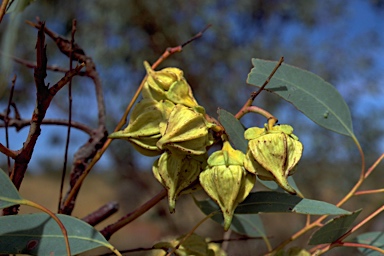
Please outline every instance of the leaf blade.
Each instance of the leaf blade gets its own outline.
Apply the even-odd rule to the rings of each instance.
[[[342,97],[336,89],[330,84],[318,76],[308,71],[289,65],[283,63],[276,72],[268,84],[265,89],[270,91],[278,95],[295,106],[298,110],[302,112],[309,118],[319,125],[325,128],[344,135],[354,137],[351,114],[347,105]],[[251,59],[254,67],[248,75],[247,82],[252,85],[260,87],[270,74],[276,65],[277,61],[269,61],[258,59]]]
[[[244,132],[245,130],[243,126],[239,120],[234,117],[231,113],[223,109],[219,109],[218,111],[219,119],[220,122],[223,126],[227,135],[228,135],[230,141],[234,147],[234,148],[239,150],[243,152],[245,154],[247,150],[248,146],[248,142],[244,137]]]
[[[5,216],[0,218],[0,253],[13,254],[21,253],[33,255],[51,255],[52,252],[55,255],[66,255],[66,249],[62,232],[56,222],[45,213],[37,213],[33,214]],[[76,218],[70,216],[58,214],[58,217],[66,227],[72,254],[78,254],[101,246],[112,247],[104,237],[90,225]]]
[[[262,237],[267,240],[266,234],[263,223],[258,214],[234,214],[230,228],[232,230],[240,234],[246,235],[250,237]],[[211,218],[222,226],[224,226],[224,219],[220,209],[218,205],[211,200],[198,201],[196,199],[195,202],[204,214],[208,215],[214,212],[219,213],[214,215]]]
[[[331,243],[335,241],[347,232],[350,228],[352,224],[360,213],[361,213],[361,209],[350,214],[341,216],[335,218],[331,220],[315,232],[313,233],[309,242],[309,245],[316,245],[320,244]]]
[[[18,204],[18,201],[23,200],[23,199],[12,182],[7,174],[1,169],[0,170],[0,209],[12,206]]]
[[[248,197],[241,203],[237,206],[235,213],[242,214],[256,213],[263,212],[267,213],[268,212],[281,212],[306,214],[317,215],[325,215],[323,214],[332,215],[349,214],[350,212],[337,207],[329,203],[321,201],[303,198],[289,194],[275,191],[262,191],[250,193]]]
[[[358,243],[365,244],[377,247],[384,250],[384,232],[376,231],[374,232],[369,232],[361,234],[355,238],[354,237],[353,241]],[[382,255],[380,252],[373,250],[365,248],[358,248],[360,252],[364,254],[364,255],[373,256],[378,256]]]

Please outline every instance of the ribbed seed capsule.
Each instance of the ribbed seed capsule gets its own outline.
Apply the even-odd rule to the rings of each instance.
[[[143,99],[133,109],[128,126],[124,130],[112,133],[108,137],[115,139],[125,139],[132,143],[136,150],[147,156],[153,156],[161,154],[162,151],[156,145],[157,141],[161,138],[160,128],[162,123],[165,123],[174,105],[171,101],[160,101],[158,102],[151,99]]]
[[[158,101],[167,99],[176,104],[182,104],[188,107],[192,107],[199,106],[193,95],[191,88],[185,79],[183,75],[183,71],[177,68],[166,68],[159,71],[154,71],[147,62],[143,62],[145,67],[148,75],[147,80],[144,85],[142,92],[143,98],[150,98]]]
[[[180,104],[177,104],[172,110],[168,119],[167,124],[162,134],[162,138],[157,143],[158,148],[162,150],[166,149],[176,154],[198,155],[202,155],[206,153],[206,147],[212,144],[213,142],[212,136],[209,131],[210,125],[206,120],[204,114]]]
[[[164,152],[160,157],[153,165],[153,173],[155,177],[167,190],[168,194],[169,208],[170,212],[174,212],[176,199],[180,194],[183,190],[187,188],[198,179],[199,174],[201,170],[202,163],[195,159],[188,156],[182,155],[176,155],[169,152]]]
[[[264,128],[251,128],[245,131],[245,138],[249,140],[248,149],[245,160],[244,165],[249,172],[257,174],[258,177],[263,180],[275,180],[281,188],[292,194],[296,194],[296,192],[288,183],[287,178],[295,172],[295,168],[301,157],[303,151],[303,147],[296,136],[292,134],[293,129],[290,125],[273,126],[272,129]]]
[[[255,184],[256,176],[246,171],[243,166],[244,159],[244,155],[241,151],[235,150],[232,148],[228,141],[225,141],[222,150],[214,152],[207,160],[208,164],[204,171],[199,175],[200,184],[211,198],[218,204],[222,211],[224,218],[224,229],[228,230],[230,226],[234,212],[238,204],[244,200],[249,194]]]

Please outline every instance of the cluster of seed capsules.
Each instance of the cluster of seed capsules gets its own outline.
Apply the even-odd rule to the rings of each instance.
[[[123,130],[110,134],[109,138],[129,140],[137,151],[147,156],[160,156],[153,164],[153,176],[167,189],[170,212],[174,212],[176,200],[180,194],[190,192],[200,185],[206,192],[221,208],[224,218],[224,229],[227,230],[230,226],[234,212],[238,204],[246,198],[253,188],[257,178],[264,180],[274,180],[278,185],[291,194],[296,194],[295,190],[288,184],[287,177],[293,174],[302,155],[303,147],[301,143],[293,133],[293,128],[288,125],[276,125],[270,122],[262,127],[253,127],[246,130],[244,135],[248,142],[248,149],[246,154],[232,147],[222,127],[207,116],[203,107],[199,105],[194,97],[190,86],[184,77],[183,71],[173,67],[155,71],[145,62],[147,77],[142,90],[142,100],[136,104],[130,116],[128,126]],[[223,145],[221,149],[208,155],[207,151],[212,145],[221,140]]]

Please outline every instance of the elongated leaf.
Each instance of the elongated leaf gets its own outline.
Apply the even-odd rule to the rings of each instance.
[[[235,118],[232,114],[227,111],[223,109],[219,109],[218,111],[219,119],[220,122],[223,126],[227,135],[228,135],[230,141],[235,149],[237,149],[241,151],[245,154],[247,150],[248,146],[248,142],[244,137],[244,132],[245,130],[243,126],[239,120]]]
[[[265,230],[262,221],[259,216],[260,215],[254,214],[235,214],[233,217],[230,229],[240,234],[246,235],[250,237],[266,237]],[[211,214],[213,212],[217,212],[218,214],[213,215],[212,219],[223,226],[224,222],[224,218],[218,205],[214,202],[212,200],[200,201],[195,200],[195,202],[203,212],[207,215]]]
[[[358,236],[354,239],[354,242],[370,245],[380,248],[384,250],[384,232],[376,231],[378,232],[370,232],[362,234]],[[371,256],[382,256],[383,254],[377,251],[365,248],[359,248],[359,251],[364,254],[362,255]]]
[[[316,123],[325,128],[347,136],[354,137],[350,111],[347,105],[337,90],[330,84],[318,76],[310,72],[283,63],[274,75],[266,87],[267,90],[275,93],[287,101],[291,103],[299,110]],[[277,61],[269,61],[258,59],[251,59],[254,67],[249,74],[247,79],[247,83],[260,87],[268,77],[276,65]]]
[[[305,199],[285,193],[273,191],[263,191],[259,192],[250,193],[248,197],[241,203],[237,206],[235,213],[238,214],[247,214],[281,212],[317,215],[335,215],[350,214],[350,212],[337,207],[329,203],[309,199]],[[214,211],[221,211],[213,205],[216,204],[210,200],[200,201],[199,200],[198,205],[206,215]]]
[[[16,200],[22,200],[22,198],[14,185],[7,174],[1,169],[0,170],[0,209],[12,206],[16,204],[18,204],[13,201]]]
[[[273,191],[263,191],[259,192],[250,193],[248,197],[241,203],[237,206],[235,213],[242,214],[256,213],[263,212],[288,212],[304,214],[319,215],[325,215],[323,214],[332,215],[349,214],[350,212],[337,207],[336,206],[326,202],[308,199],[304,199],[297,196],[292,195],[285,193]]]
[[[315,232],[312,236],[309,242],[310,245],[316,245],[320,244],[331,243],[335,241],[343,235],[350,229],[352,224],[360,213],[361,213],[361,209],[350,214],[337,217],[331,220],[326,224]]]
[[[0,217],[0,254],[19,254],[42,255],[66,255],[66,249],[62,232],[56,222],[45,213],[34,214],[7,216]],[[68,237],[72,254],[78,254],[97,247],[110,245],[106,239],[97,231],[93,227],[78,219],[67,215],[57,215],[67,229]]]

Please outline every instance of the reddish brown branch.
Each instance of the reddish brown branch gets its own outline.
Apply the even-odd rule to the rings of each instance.
[[[60,36],[44,26],[41,22],[37,24],[30,22],[27,23],[40,30],[43,29],[46,34],[54,40],[57,46],[62,53],[76,61],[84,63],[86,68],[85,75],[92,79],[95,87],[96,97],[98,112],[98,127],[92,131],[92,135],[88,141],[76,152],[70,176],[70,187],[65,198],[72,192],[71,200],[64,199],[64,201],[59,212],[70,215],[74,207],[76,198],[81,186],[74,187],[80,177],[87,168],[89,164],[96,154],[103,146],[107,138],[107,133],[105,123],[105,108],[104,99],[102,91],[102,84],[92,58],[86,55],[84,51],[80,47],[80,46]]]
[[[144,204],[132,212],[126,215],[121,218],[116,222],[106,227],[101,231],[100,231],[103,236],[108,240],[114,233],[120,229],[140,216],[150,209],[160,201],[167,196],[167,191],[163,188],[156,196],[152,198]]]
[[[5,15],[9,0],[3,0],[1,5],[0,8],[0,24],[4,16]]]
[[[103,206],[92,213],[81,219],[86,222],[92,226],[94,226],[106,219],[118,211],[119,207],[119,204],[116,202],[109,202]]]
[[[31,124],[31,119],[10,118],[8,123],[8,127],[12,127],[16,128],[16,131],[19,131],[25,127],[30,126]],[[68,124],[68,120],[60,119],[45,119],[40,123],[43,125],[52,125],[67,126]],[[74,121],[71,122],[71,127],[75,128],[84,132],[90,135],[91,135],[93,134],[93,130],[84,124]],[[0,120],[4,120],[5,119],[5,115],[1,113],[0,114]],[[0,124],[0,128],[6,126],[1,124]]]
[[[40,127],[45,116],[47,110],[54,96],[69,80],[72,77],[83,67],[79,66],[75,69],[66,73],[64,77],[57,83],[50,88],[45,83],[47,61],[44,28],[45,24],[41,22],[36,45],[36,50],[37,64],[34,73],[34,77],[36,89],[36,103],[34,111],[32,115],[29,133],[27,138],[23,145],[22,149],[18,151],[18,153],[15,157],[15,163],[10,175],[10,178],[17,189],[19,189],[30,161],[38,138],[41,132],[41,128]],[[16,214],[19,206],[4,209],[4,214]]]

